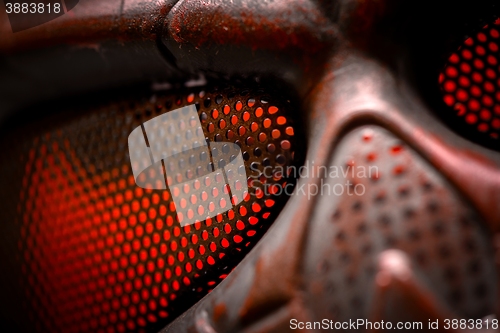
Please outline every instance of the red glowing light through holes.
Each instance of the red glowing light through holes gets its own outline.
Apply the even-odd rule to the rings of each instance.
[[[460,48],[448,58],[447,64],[439,77],[439,81],[443,95],[444,102],[455,110],[457,116],[461,117],[465,123],[473,127],[479,132],[487,134],[494,139],[498,139],[500,135],[500,55],[499,49],[500,45],[500,19],[491,24],[486,26],[479,32],[466,40]]]

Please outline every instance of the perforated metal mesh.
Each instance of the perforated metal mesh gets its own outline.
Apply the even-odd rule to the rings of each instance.
[[[1,161],[2,183],[21,185],[1,194],[5,199],[16,203],[16,211],[3,221],[5,233],[18,243],[3,246],[2,257],[10,257],[11,288],[20,288],[26,317],[26,327],[49,332],[104,332],[153,331],[163,326],[211,290],[226,276],[270,225],[287,199],[263,191],[254,186],[252,181],[283,186],[294,180],[283,177],[267,177],[261,172],[265,166],[290,165],[295,163],[297,140],[289,104],[262,95],[260,91],[239,91],[234,90],[190,91],[180,97],[159,93],[142,102],[129,101],[107,104],[75,119],[35,129],[36,135],[26,135],[14,147],[5,139],[2,144],[12,158]],[[212,142],[228,141],[240,145],[248,177],[249,193],[245,194],[243,202],[223,214],[181,227],[176,216],[173,197],[180,194],[175,191],[143,189],[136,185],[130,166],[127,143],[128,136],[133,129],[157,115],[196,102],[204,137]],[[203,177],[204,187],[211,188],[210,198],[219,196],[227,189],[222,177],[207,180]],[[205,191],[199,190],[189,198],[207,209],[222,202],[209,202]],[[173,177],[185,169],[165,164],[167,173]],[[220,182],[211,187],[205,181]]]
[[[480,31],[466,40],[459,49],[450,56],[446,65],[439,78],[439,82],[443,93],[443,101],[455,110],[457,116],[462,118],[462,122],[478,133],[484,133],[494,140],[498,140],[500,136],[500,52],[500,19],[497,19],[494,23],[487,25]]]
[[[311,298],[309,303],[316,319],[329,318],[335,321],[372,318],[374,302],[378,256],[387,249],[399,249],[408,254],[419,286],[430,292],[437,302],[464,318],[481,318],[494,312],[496,304],[496,286],[494,252],[481,219],[465,200],[461,198],[448,182],[409,146],[384,129],[377,126],[364,126],[349,133],[340,141],[330,165],[343,169],[336,175],[331,170],[325,182],[333,191],[324,191],[312,220],[306,253],[305,268]],[[410,316],[418,313],[404,297],[394,292],[390,295],[396,303],[384,302],[390,316],[383,319],[404,320],[416,320]],[[339,191],[348,181],[351,185],[351,191]]]

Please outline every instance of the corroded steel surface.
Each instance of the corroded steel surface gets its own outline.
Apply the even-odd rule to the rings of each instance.
[[[305,1],[283,1],[265,2],[242,0],[238,1],[179,1],[150,7],[149,18],[138,6],[130,5],[130,19],[125,18],[119,5],[100,4],[110,13],[94,25],[102,9],[85,16],[93,19],[72,20],[70,16],[22,35],[5,37],[0,43],[2,49],[11,52],[36,46],[39,40],[49,44],[90,42],[98,44],[108,39],[155,40],[150,47],[160,47],[174,73],[203,73],[210,78],[256,77],[280,79],[299,99],[307,135],[307,160],[314,161],[316,166],[377,165],[381,173],[377,179],[361,179],[368,192],[358,200],[352,197],[311,195],[310,187],[329,179],[318,175],[301,179],[298,185],[307,189],[292,196],[276,221],[259,243],[225,280],[207,296],[161,332],[280,332],[289,330],[289,320],[310,321],[325,317],[334,320],[362,318],[376,320],[416,320],[464,318],[479,318],[499,313],[497,239],[500,228],[500,154],[465,139],[438,120],[439,107],[432,100],[431,86],[437,81],[437,68],[443,65],[443,58],[468,31],[463,21],[491,13],[490,4],[444,1],[429,9],[430,3],[383,0]],[[367,130],[375,143],[363,140]]]

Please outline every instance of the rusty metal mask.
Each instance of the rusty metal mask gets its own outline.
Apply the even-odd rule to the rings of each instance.
[[[497,234],[500,227],[500,24],[496,2],[444,1],[440,3],[381,0],[309,1],[99,1],[81,0],[49,22],[14,32],[6,13],[0,13],[0,115],[2,158],[0,165],[2,240],[1,323],[6,331],[75,332],[269,332],[337,330],[352,331],[420,330],[493,332],[498,330]],[[135,173],[129,135],[134,129],[152,152],[155,144],[169,139],[167,133],[178,133],[174,146],[200,139],[189,153],[168,164],[165,158],[154,176],[166,177],[162,187],[140,187]],[[191,161],[201,148],[230,141],[236,152],[229,159],[215,159],[218,152],[211,150],[210,177],[204,184],[174,187],[186,179],[205,176]],[[170,115],[164,128],[148,132],[147,123]],[[193,223],[183,223],[178,208],[185,203],[194,207],[182,211]],[[171,110],[189,110],[189,118],[175,118]],[[223,169],[241,155],[241,168]],[[206,218],[206,210],[220,209]],[[210,193],[217,201],[205,200]]]

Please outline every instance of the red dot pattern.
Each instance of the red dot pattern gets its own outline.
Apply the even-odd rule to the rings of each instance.
[[[18,245],[22,262],[23,285],[29,315],[38,331],[63,332],[116,332],[157,330],[195,303],[223,279],[256,242],[277,215],[286,200],[251,185],[256,171],[250,170],[250,165],[255,162],[260,170],[267,165],[292,165],[295,159],[296,138],[292,119],[288,117],[290,106],[243,92],[234,93],[198,91],[182,95],[187,97],[155,96],[141,103],[122,103],[106,105],[87,116],[51,130],[42,130],[32,140],[31,147],[25,156],[26,162],[19,208],[20,238]],[[179,193],[138,188],[125,155],[127,138],[132,129],[157,115],[196,102],[205,136],[211,141],[229,141],[239,145],[245,161],[249,190],[241,204],[223,214],[182,227],[177,219],[172,197]],[[291,179],[267,177],[262,173],[257,176],[262,183],[284,187]],[[196,193],[191,202],[204,201],[203,193]],[[224,187],[214,187],[214,191],[225,191]],[[274,128],[280,131],[279,135],[271,135]]]
[[[464,122],[479,132],[487,135],[493,139],[499,139],[500,131],[500,20],[496,20],[493,24],[486,26],[475,35],[467,39],[459,49],[448,58],[448,62],[439,77],[439,81],[443,95],[444,103],[453,108],[457,116],[462,118]]]

